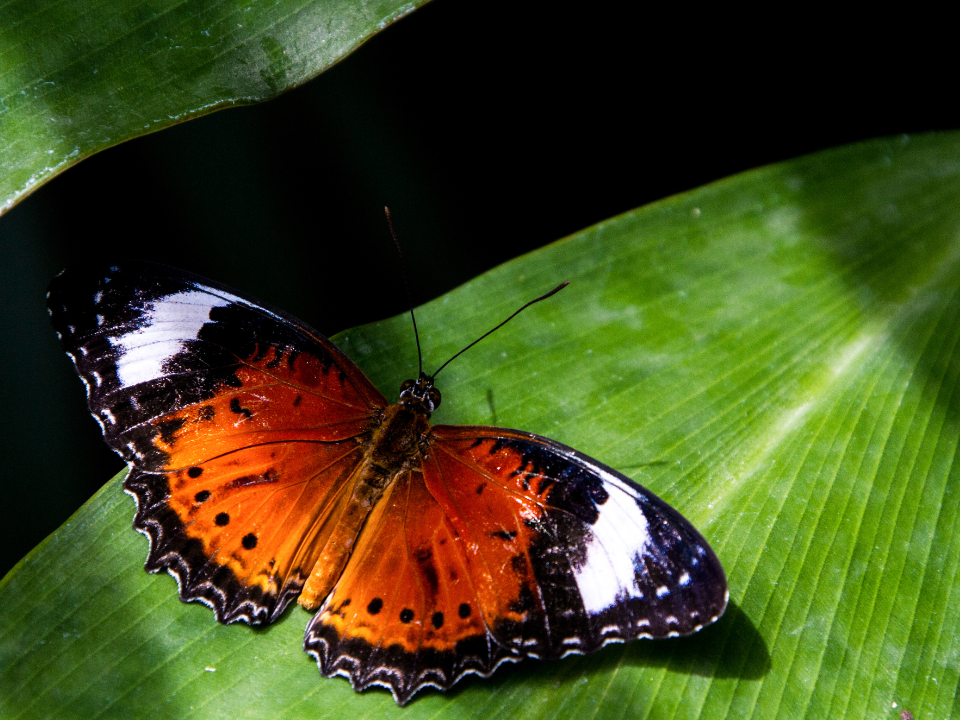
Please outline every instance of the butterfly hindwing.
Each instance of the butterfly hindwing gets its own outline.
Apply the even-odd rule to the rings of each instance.
[[[474,573],[460,536],[440,504],[425,486],[422,472],[412,471],[399,478],[371,515],[355,551],[330,597],[308,626],[304,648],[317,659],[324,676],[346,675],[357,690],[376,684],[390,687],[401,704],[426,683],[446,688],[465,672],[488,673],[498,660],[489,647],[484,617],[478,604]]]
[[[488,675],[501,663],[526,657],[557,658],[572,653],[589,653],[607,643],[642,637],[664,637],[690,634],[720,617],[728,599],[724,573],[712,550],[689,522],[651,493],[611,469],[563,445],[532,434],[499,428],[438,426],[433,428],[420,472],[407,473],[372,516],[360,544],[330,598],[308,627],[304,646],[317,660],[324,675],[346,674],[357,690],[375,684],[388,686],[402,705],[422,686],[449,687],[467,672]]]
[[[61,341],[87,387],[89,405],[108,442],[132,466],[123,486],[138,500],[134,526],[151,539],[147,570],[168,569],[178,580],[182,599],[207,602],[223,623],[241,618],[253,623],[272,620],[298,592],[311,568],[318,537],[329,531],[323,522],[344,481],[361,456],[360,445],[373,417],[387,402],[349,359],[320,334],[291,317],[228,288],[181,271],[146,263],[129,263],[92,272],[66,271],[52,281],[47,305]]]
[[[151,537],[151,548],[145,568],[153,573],[166,568],[177,578],[183,600],[199,599],[212,608],[222,623],[243,619],[252,624],[273,621],[302,589],[334,524],[333,511],[361,454],[358,444],[351,442],[325,444],[288,442],[246,448],[187,468],[159,474],[130,471],[124,488],[139,500],[134,525]]]
[[[686,519],[653,494],[616,471],[560,443],[522,431],[492,428],[436,426],[437,462],[450,478],[463,477],[467,468],[492,481],[496,487],[484,487],[483,494],[501,487],[515,499],[524,498],[519,522],[528,533],[517,546],[525,555],[511,562],[529,566],[535,598],[514,598],[521,606],[534,605],[521,626],[512,631],[504,622],[504,634],[516,633],[527,653],[546,658],[560,657],[571,652],[591,652],[609,642],[645,637],[666,637],[690,634],[718,618],[726,604],[726,581],[721,565],[707,543]],[[469,521],[482,522],[478,508]]]

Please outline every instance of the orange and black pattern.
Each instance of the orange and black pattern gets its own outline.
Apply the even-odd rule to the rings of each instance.
[[[501,663],[529,657],[545,659],[595,651],[607,643],[690,634],[715,621],[726,607],[727,589],[722,567],[703,537],[674,509],[623,475],[557,442],[520,431],[486,427],[429,426],[427,419],[440,397],[428,375],[405,385],[398,404],[392,406],[341,351],[305,324],[248,296],[191,274],[145,262],[62,273],[52,282],[47,305],[63,345],[87,387],[90,408],[108,442],[131,466],[123,486],[138,502],[133,526],[150,538],[147,571],[167,570],[177,579],[181,600],[207,603],[220,622],[272,623],[295,597],[315,613],[303,642],[325,676],[346,675],[356,689],[385,685],[403,705],[422,687],[448,688],[466,673],[488,675]]]
[[[690,634],[717,619],[726,605],[726,582],[718,561],[706,542],[679,514],[649,492],[620,476],[631,502],[649,521],[644,532],[656,535],[630,559],[632,578],[645,593],[635,597],[612,597],[608,606],[598,611],[585,608],[575,570],[597,538],[592,531],[612,492],[625,492],[608,484],[593,468],[616,473],[549,439],[502,428],[437,426],[431,435],[422,471],[402,476],[370,526],[333,594],[308,627],[305,648],[317,658],[324,675],[346,674],[357,690],[376,684],[389,686],[401,701],[424,686],[449,687],[467,672],[488,676],[500,663],[531,657],[546,659],[591,652],[610,642]],[[626,536],[640,528],[621,527]]]
[[[318,539],[331,530],[324,522],[356,462],[373,414],[387,401],[340,351],[315,331],[232,290],[162,266],[142,264],[136,273],[113,267],[96,274],[64,272],[51,283],[49,309],[64,346],[87,385],[91,412],[101,425],[108,442],[131,466],[123,487],[138,500],[134,526],[151,539],[147,571],[168,570],[178,581],[181,599],[208,603],[220,621],[267,622],[276,618],[300,590],[316,559]],[[137,374],[137,364],[151,371],[150,348],[165,356],[150,375]]]

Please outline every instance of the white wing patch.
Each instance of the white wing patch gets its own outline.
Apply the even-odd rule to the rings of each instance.
[[[573,571],[586,612],[591,614],[599,612],[629,597],[640,598],[644,595],[637,586],[635,560],[643,555],[650,538],[646,518],[632,495],[622,489],[619,482],[602,472],[609,495],[606,502],[598,507],[599,515],[597,522],[591,527],[593,536],[586,545],[586,561]]]
[[[153,380],[164,374],[164,364],[184,349],[185,341],[196,340],[203,325],[209,322],[212,308],[229,305],[233,300],[216,296],[200,291],[183,291],[154,300],[144,308],[141,324],[136,330],[117,337],[109,338],[110,343],[120,352],[116,362],[117,376],[122,386],[127,387]]]

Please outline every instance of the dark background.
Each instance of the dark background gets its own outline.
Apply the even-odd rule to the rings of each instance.
[[[704,15],[689,6],[665,14],[601,3],[555,18],[556,6],[533,4],[484,5],[437,0],[383,32],[319,78],[266,104],[223,111],[108,150],[57,177],[0,219],[0,317],[3,462],[0,469],[0,575],[62,522],[124,464],[103,444],[97,424],[86,413],[84,392],[47,322],[44,299],[47,281],[69,263],[88,258],[138,257],[159,260],[212,277],[286,309],[327,334],[405,311],[403,290],[381,207],[390,205],[407,256],[415,303],[432,299],[497,264],[624,211],[747,169],[837,145],[879,136],[958,127],[957,82],[948,22],[934,18],[899,17],[871,21],[825,17]]]

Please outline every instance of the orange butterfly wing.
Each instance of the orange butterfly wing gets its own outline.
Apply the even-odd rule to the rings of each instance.
[[[391,407],[354,364],[323,336],[294,318],[216,283],[162,266],[134,262],[93,273],[65,272],[51,283],[48,306],[64,347],[87,386],[89,406],[107,441],[131,466],[123,487],[138,501],[134,526],[149,537],[148,571],[168,570],[178,581],[181,599],[208,603],[219,621],[272,622],[298,593],[302,605],[321,608],[307,628],[304,645],[326,675],[345,674],[356,688],[385,685],[402,705],[424,686],[448,688],[466,673],[489,675],[501,662],[590,652],[612,641],[688,634],[717,619],[727,603],[726,580],[718,560],[698,532],[679,513],[625,476],[557,442],[520,431],[481,427],[428,426],[432,378],[421,378],[416,394]]]
[[[64,272],[51,285],[49,308],[60,339],[88,388],[88,402],[109,443],[131,466],[123,487],[138,501],[134,526],[151,538],[146,570],[167,570],[177,579],[182,600],[199,600],[212,607],[219,621],[272,621],[300,591],[333,527],[334,509],[360,456],[371,425],[387,403],[351,360],[317,332],[289,316],[228,288],[180,271],[145,263],[131,263],[95,273]]]
[[[373,685],[387,686],[401,705],[425,685],[446,689],[468,672],[488,676],[500,663],[528,657],[551,658],[590,652],[609,642],[689,634],[718,619],[727,602],[726,580],[716,556],[691,524],[665,503],[624,476],[563,445],[529,433],[498,428],[436,426],[431,432],[421,469],[401,476],[371,515],[353,555],[335,589],[308,627],[304,648],[316,658],[323,675],[345,674],[357,690]]]

